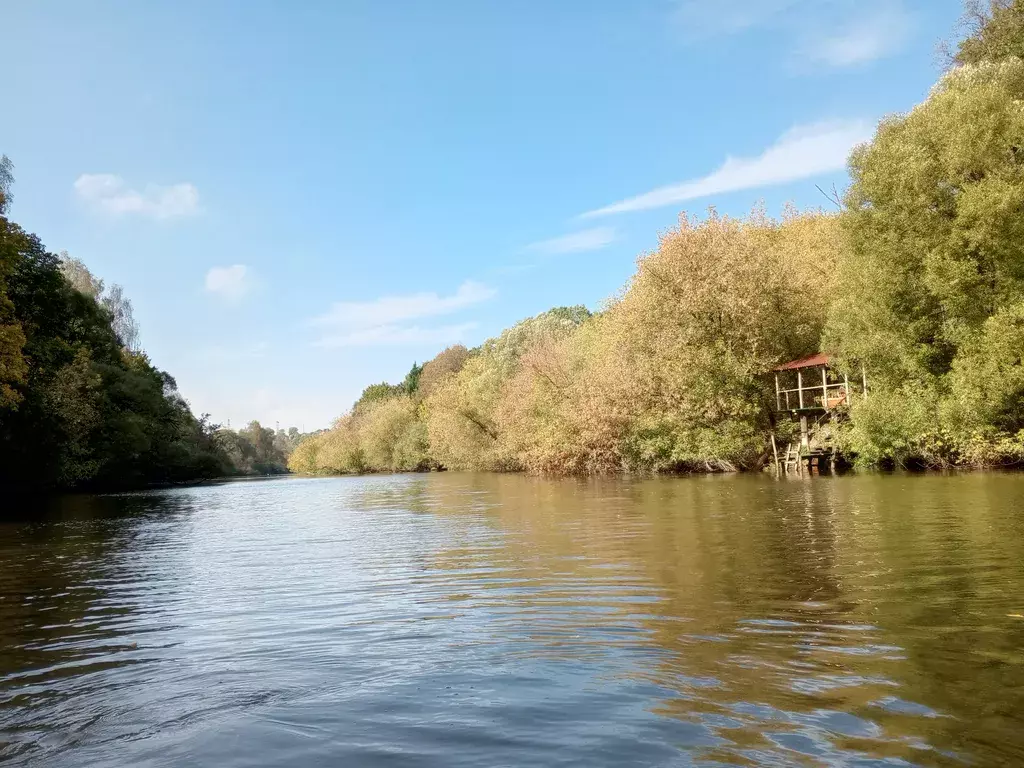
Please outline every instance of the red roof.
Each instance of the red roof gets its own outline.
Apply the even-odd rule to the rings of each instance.
[[[806,368],[829,365],[831,361],[831,356],[824,353],[819,353],[814,355],[801,359],[785,363],[772,369],[777,372],[802,369]]]

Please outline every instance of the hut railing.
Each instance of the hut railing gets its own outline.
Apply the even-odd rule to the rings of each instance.
[[[798,372],[798,386],[794,388],[782,388],[777,384],[776,388],[777,410],[782,411],[817,409],[828,410],[851,403],[851,393],[849,381],[831,382],[823,379],[821,383],[811,384],[805,384],[802,375]]]

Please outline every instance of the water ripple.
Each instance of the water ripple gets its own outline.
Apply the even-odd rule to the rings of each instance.
[[[765,478],[560,482],[498,476],[434,475],[235,483],[162,492],[64,499],[35,521],[0,524],[0,758],[15,764],[57,766],[291,765],[450,766],[905,765],[1024,765],[1024,621],[1024,565],[1019,555],[1024,526],[1018,512],[1024,481],[1013,475],[907,478],[866,477],[779,484]]]

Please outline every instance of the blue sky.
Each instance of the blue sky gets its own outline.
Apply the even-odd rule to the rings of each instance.
[[[401,379],[410,366],[458,340],[472,346],[518,320],[556,305],[584,303],[594,309],[626,283],[638,255],[652,248],[681,211],[743,214],[761,199],[773,214],[788,200],[802,206],[828,205],[815,186],[845,185],[844,160],[851,145],[869,137],[878,118],[921,102],[941,71],[938,43],[955,35],[960,0],[528,0],[517,2],[374,0],[103,2],[0,0],[5,53],[5,117],[0,122],[0,150],[14,161],[17,181],[11,216],[56,251],[66,250],[133,298],[144,345],[157,365],[172,373],[195,410],[237,427],[251,418],[309,429],[329,425],[370,382]]]

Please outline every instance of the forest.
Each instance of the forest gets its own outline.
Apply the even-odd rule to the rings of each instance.
[[[24,231],[7,217],[15,178],[9,158],[0,158],[0,484],[7,489],[24,486],[60,489],[123,489],[193,481],[233,475],[286,473],[288,457],[301,438],[296,429],[274,431],[254,422],[236,433],[211,423],[208,416],[195,417],[169,374],[155,368],[139,344],[139,330],[128,299],[119,285],[106,286],[77,259],[48,252],[37,237]]]
[[[653,251],[642,255],[627,286],[596,313],[581,307],[556,308],[521,322],[474,349],[454,345],[411,371],[402,384],[373,384],[332,428],[299,443],[288,464],[296,472],[319,474],[440,469],[514,471],[557,474],[754,470],[768,462],[771,435],[793,427],[774,415],[773,365],[820,351],[829,353],[841,372],[870,371],[870,397],[852,402],[835,438],[845,454],[862,466],[1012,466],[1024,459],[1024,0],[1001,0],[973,17],[974,27],[951,55],[950,65],[923,104],[881,122],[873,139],[849,157],[850,186],[835,200],[837,212],[787,210],[777,219],[760,208],[739,219],[709,211],[703,219],[684,214]]]

